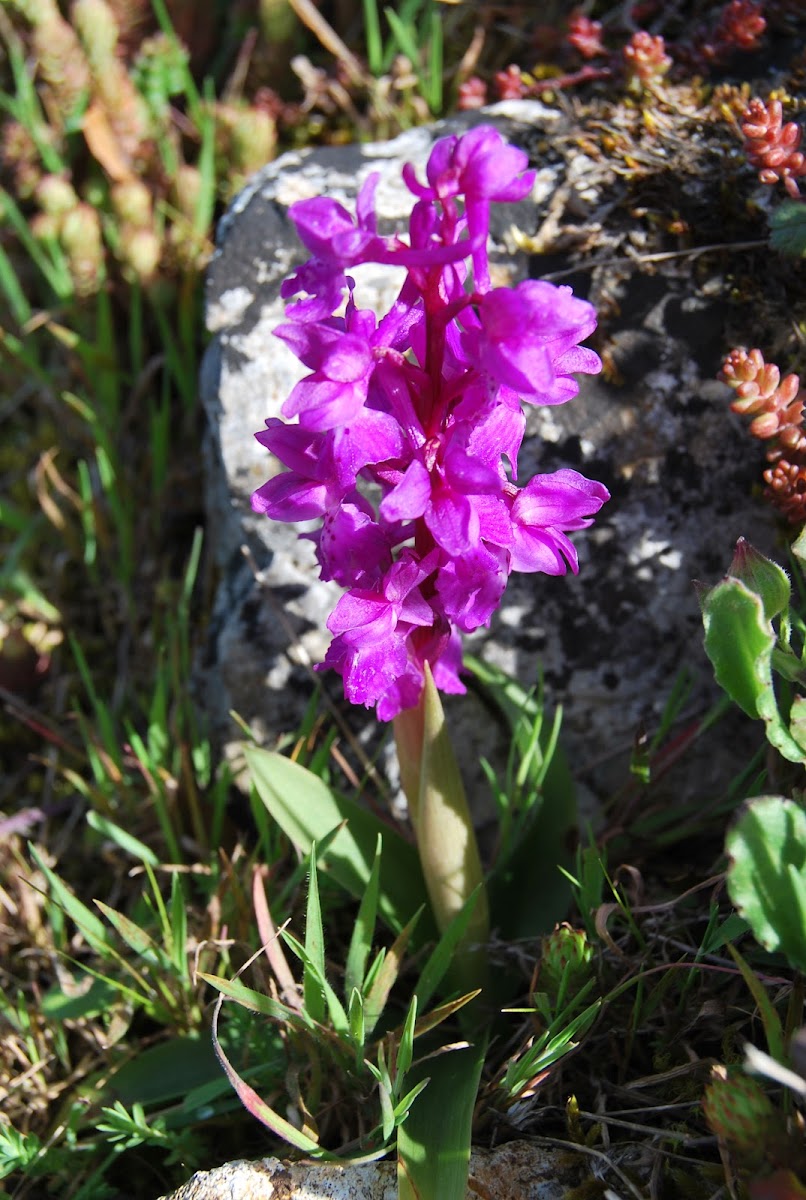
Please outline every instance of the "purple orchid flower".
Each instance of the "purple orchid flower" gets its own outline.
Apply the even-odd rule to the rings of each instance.
[[[333,639],[322,667],[340,672],[348,699],[373,708],[386,721],[419,702],[427,662],[439,689],[461,694],[461,634],[490,624],[512,570],[558,575],[578,571],[577,553],[567,533],[585,528],[609,497],[605,487],[570,469],[537,476],[520,489],[514,481],[526,421],[520,404],[563,404],[579,391],[574,374],[598,372],[602,366],[595,352],[579,344],[596,328],[595,309],[566,288],[530,279],[513,288],[491,288],[487,255],[490,203],[523,199],[534,180],[523,151],[507,145],[496,129],[485,125],[435,143],[422,184],[408,165],[403,178],[416,197],[408,238],[379,236],[374,213],[375,176],[363,183],[354,217],[332,198],[301,201],[290,208],[301,239],[313,255],[283,286],[283,296],[296,298],[277,334],[309,370],[287,399],[282,412],[297,425],[272,419],[257,437],[287,469],[269,480],[252,496],[255,510],[281,521],[321,520],[321,527],[311,534],[323,575],[347,589],[327,622]],[[355,306],[349,269],[362,262],[402,265],[408,271],[397,300],[381,320]]]

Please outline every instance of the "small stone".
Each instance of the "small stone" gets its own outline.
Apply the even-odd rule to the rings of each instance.
[[[159,1200],[397,1200],[396,1163],[386,1162],[340,1166],[325,1164],[284,1164],[273,1157],[254,1162],[236,1161],[212,1170],[197,1172],[183,1187]],[[490,1151],[475,1151],[471,1157],[466,1200],[563,1200],[589,1175],[583,1155],[541,1147],[526,1141],[506,1143]]]

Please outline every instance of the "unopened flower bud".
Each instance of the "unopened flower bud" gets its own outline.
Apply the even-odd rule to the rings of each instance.
[[[177,171],[172,184],[172,200],[178,210],[191,223],[195,218],[203,183],[201,174],[197,167],[187,164],[182,164]]]
[[[759,1161],[763,1154],[776,1124],[780,1120],[773,1105],[757,1081],[749,1076],[737,1073],[729,1074],[724,1067],[715,1067],[712,1078],[706,1088],[702,1103],[706,1121],[710,1129],[748,1164]]]
[[[73,209],[80,201],[71,183],[62,176],[50,174],[44,176],[37,185],[35,198],[44,213],[53,216],[61,216]]]
[[[46,241],[58,238],[61,225],[61,217],[50,213],[41,212],[34,215],[29,222],[29,227],[32,234],[38,241]]]
[[[146,185],[139,180],[132,179],[117,184],[112,188],[110,196],[113,211],[120,221],[138,228],[150,227],[153,220],[151,194]]]
[[[68,265],[78,294],[84,296],[92,294],[100,287],[104,256],[100,221],[97,211],[88,204],[81,202],[65,216],[61,224],[60,238],[68,260]]]
[[[791,588],[788,576],[778,564],[767,558],[757,550],[744,538],[739,537],[728,572],[728,577],[738,580],[754,593],[761,598],[766,618],[771,620],[786,609],[790,602]]]
[[[593,949],[588,941],[584,930],[575,929],[567,923],[562,923],[542,939],[539,981],[541,989],[553,996],[557,995],[564,976],[567,986],[576,987],[587,980],[590,975],[590,965],[593,954]]]
[[[152,229],[131,227],[122,229],[119,253],[122,261],[132,270],[141,282],[147,282],[155,275],[162,255],[162,244],[160,239]]]
[[[276,124],[268,112],[253,108],[248,108],[239,113],[232,126],[230,143],[232,159],[232,164],[236,170],[247,176],[266,164],[272,156],[277,140]]]

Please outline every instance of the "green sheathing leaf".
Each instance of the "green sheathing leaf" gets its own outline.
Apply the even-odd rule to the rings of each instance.
[[[471,1145],[472,1118],[486,1048],[483,1044],[448,1052],[422,1062],[410,1072],[407,1082],[428,1078],[428,1085],[416,1098],[406,1121],[398,1130],[398,1200],[465,1200]]]
[[[470,895],[477,891],[478,897],[469,920],[464,946],[457,948],[460,954],[471,945],[483,946],[489,937],[489,911],[477,843],[460,773],[447,728],[443,708],[429,669],[426,664],[423,700],[423,734],[418,799],[412,810],[420,857],[439,932],[444,931],[463,908]],[[470,986],[480,981],[471,975],[462,981]],[[476,953],[472,965],[478,970],[482,962]]]
[[[755,799],[747,806],[727,835],[726,847],[730,862],[727,874],[728,891],[735,906],[748,922],[757,940],[769,951],[781,951],[798,970],[806,971],[806,815],[798,803],[776,796],[763,796]]]
[[[321,843],[329,833],[336,831],[327,853],[325,867],[352,896],[362,899],[369,883],[379,835],[383,838],[384,850],[378,910],[384,921],[398,933],[417,909],[427,904],[427,894],[416,850],[391,827],[386,825],[365,808],[331,791],[321,780],[306,769],[277,753],[245,746],[245,754],[255,789],[271,815],[302,854],[308,855],[314,842]],[[418,944],[432,939],[436,933],[430,914],[426,910],[418,927]]]

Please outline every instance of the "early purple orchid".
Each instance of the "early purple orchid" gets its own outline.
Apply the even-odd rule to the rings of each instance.
[[[525,426],[521,403],[560,405],[578,393],[574,373],[597,373],[602,366],[595,352],[578,344],[596,328],[595,309],[565,287],[529,280],[511,288],[491,288],[487,255],[490,203],[524,198],[534,181],[524,152],[505,143],[496,129],[485,125],[435,143],[422,185],[409,164],[402,175],[416,199],[407,240],[379,236],[374,213],[375,175],[359,191],[356,218],[334,200],[321,198],[294,203],[289,212],[312,256],[283,286],[289,319],[275,332],[310,371],[295,387],[281,411],[297,425],[271,419],[257,437],[288,469],[255,491],[252,508],[280,521],[322,520],[312,535],[323,576],[347,589],[327,622],[333,638],[322,667],[340,672],[348,699],[375,709],[386,721],[420,702],[427,662],[438,689],[461,694],[461,634],[490,624],[512,570],[561,574],[578,571],[578,558],[567,532],[587,527],[609,496],[604,486],[568,469],[517,486],[517,458]],[[404,266],[408,273],[396,302],[381,320],[355,306],[350,268],[366,261]]]

